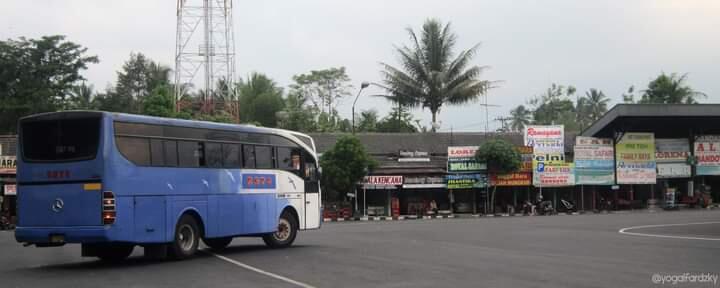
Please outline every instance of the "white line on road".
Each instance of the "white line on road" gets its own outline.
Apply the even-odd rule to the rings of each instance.
[[[693,237],[689,236],[677,236],[671,235],[653,234],[630,232],[626,232],[629,230],[648,228],[665,227],[678,226],[701,225],[716,224],[720,224],[720,222],[698,222],[696,223],[667,224],[652,225],[636,226],[631,227],[623,228],[618,231],[621,234],[639,236],[652,237],[663,238],[682,239],[695,240],[716,241],[720,241],[720,238]]]
[[[300,287],[309,288],[316,288],[308,284],[304,283],[276,274],[266,271],[254,267],[237,261],[224,256],[207,251],[203,251],[210,254],[220,259],[235,265],[254,272],[274,278]]]

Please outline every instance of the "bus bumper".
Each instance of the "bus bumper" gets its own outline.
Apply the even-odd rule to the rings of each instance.
[[[101,226],[95,227],[16,227],[15,232],[16,241],[21,243],[36,244],[41,244],[37,246],[58,246],[67,243],[89,243],[115,241],[110,236],[110,229]]]

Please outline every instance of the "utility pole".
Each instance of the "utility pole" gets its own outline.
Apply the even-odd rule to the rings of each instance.
[[[498,117],[493,120],[501,122],[502,127],[501,130],[504,131],[509,131],[509,126],[508,128],[507,121],[509,121],[513,119],[510,117]]]

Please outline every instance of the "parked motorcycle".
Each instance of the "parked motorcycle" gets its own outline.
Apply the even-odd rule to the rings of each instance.
[[[551,215],[555,214],[555,210],[552,205],[551,201],[543,201],[539,203],[538,203],[536,207],[536,211],[537,215]]]
[[[558,212],[563,212],[569,214],[573,213],[578,211],[576,205],[571,201],[560,198],[560,204],[558,208]]]

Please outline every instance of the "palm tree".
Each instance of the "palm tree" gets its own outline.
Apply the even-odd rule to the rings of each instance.
[[[585,104],[587,108],[586,112],[589,114],[589,118],[592,122],[596,121],[602,117],[607,111],[609,99],[605,95],[601,90],[595,89],[593,88],[586,92],[585,100]]]
[[[510,111],[511,119],[510,128],[511,126],[512,131],[522,131],[527,124],[528,126],[531,122],[532,111],[528,110],[524,105],[519,105],[514,109]]]
[[[385,70],[381,72],[385,86],[389,87],[388,91],[399,99],[406,98],[399,102],[406,106],[428,108],[432,114],[433,127],[437,127],[437,115],[444,104],[455,105],[463,104],[476,99],[487,90],[490,82],[479,79],[480,74],[487,67],[469,66],[470,62],[480,45],[476,45],[467,50],[461,52],[453,60],[453,49],[456,43],[457,36],[450,29],[450,23],[444,25],[437,20],[429,19],[424,24],[419,38],[411,28],[407,29],[412,41],[412,46],[397,47],[396,51],[400,57],[400,69],[384,63],[380,63]]]
[[[663,73],[648,84],[648,89],[644,91],[644,93],[639,103],[676,104],[698,104],[697,98],[706,97],[706,94],[694,90],[685,83],[687,79],[687,73],[679,76],[675,73],[668,75]]]
[[[92,100],[94,92],[93,93],[94,88],[93,85],[87,85],[84,83],[80,84],[80,85],[72,87],[70,94],[70,105],[69,105],[71,109],[81,109],[79,110],[88,109],[92,109]]]

